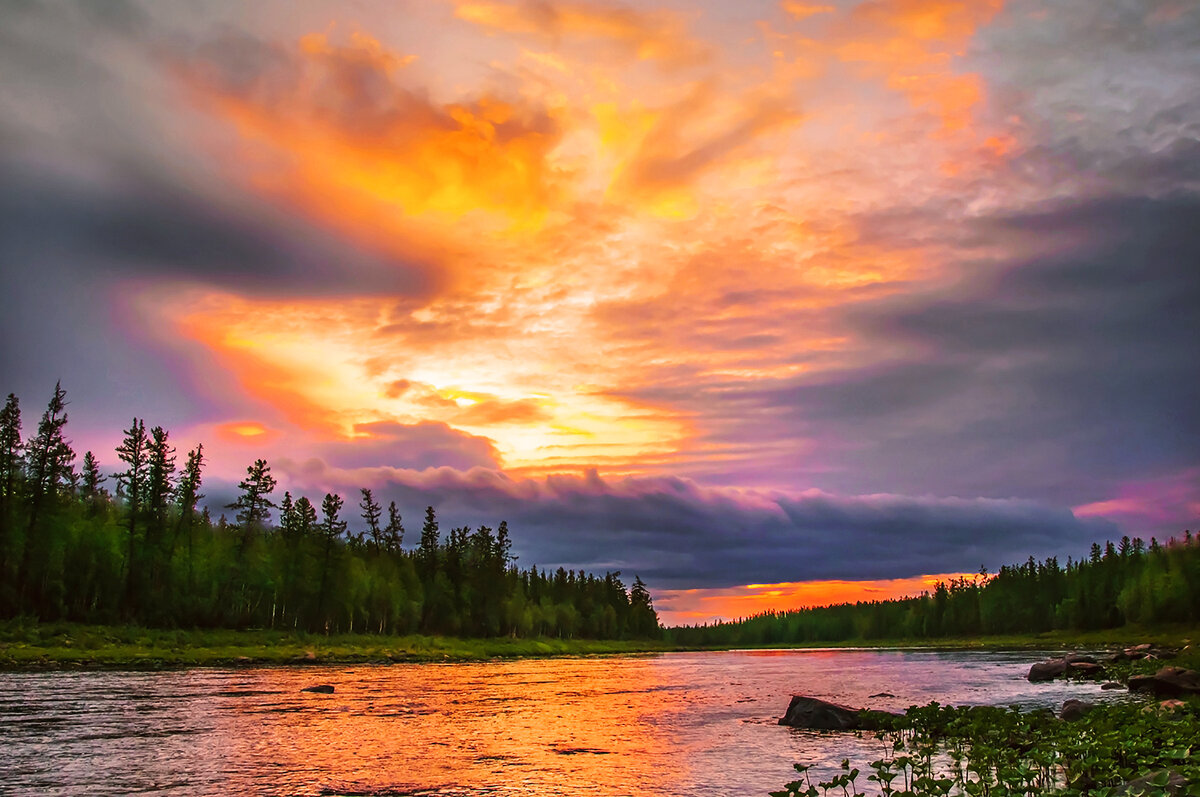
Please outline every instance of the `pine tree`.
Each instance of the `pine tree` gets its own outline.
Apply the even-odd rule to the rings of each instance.
[[[374,500],[372,492],[369,488],[361,488],[362,498],[360,504],[361,516],[367,527],[367,532],[371,541],[372,551],[377,553],[381,549],[383,540],[380,522],[382,511],[380,504]]]
[[[303,496],[296,500],[295,509],[297,521],[297,534],[302,538],[311,536],[317,528],[317,513],[315,507],[307,497]]]
[[[241,526],[243,534],[241,548],[243,552],[254,531],[265,527],[270,518],[269,509],[276,507],[269,497],[276,487],[276,481],[270,472],[270,467],[264,459],[257,459],[247,470],[247,477],[240,482],[238,486],[242,493],[235,502],[229,504],[226,508],[237,509],[236,519]]]
[[[89,516],[95,516],[108,498],[107,493],[101,485],[108,479],[100,473],[98,461],[91,450],[85,452],[82,471],[82,486],[81,497],[86,505]]]
[[[33,571],[36,555],[44,551],[47,541],[43,539],[42,523],[59,507],[64,493],[74,481],[74,471],[72,465],[75,455],[64,435],[64,428],[68,419],[66,411],[66,395],[60,383],[56,383],[54,393],[40,421],[37,434],[26,446],[25,470],[28,516],[20,574],[23,596],[32,603],[41,597],[32,593],[42,591],[31,587],[35,577]]]
[[[186,534],[188,565],[188,590],[191,590],[193,570],[193,526],[197,503],[204,497],[199,491],[202,480],[201,474],[204,462],[203,445],[199,443],[196,448],[189,451],[182,475],[176,487],[176,496],[179,514],[175,535],[176,539],[181,532]]]
[[[173,475],[175,471],[175,448],[169,445],[169,433],[160,426],[152,428],[150,436],[147,491],[146,502],[150,518],[150,526],[157,544],[161,544],[165,535],[168,510],[173,492]]]
[[[142,510],[149,484],[149,442],[143,422],[135,417],[129,429],[125,430],[125,437],[116,450],[119,459],[127,464],[127,469],[113,475],[126,502],[128,527],[128,550],[126,562],[126,595],[127,609],[134,609],[139,571],[137,564],[137,522]]]
[[[419,544],[416,554],[416,558],[420,574],[424,581],[431,583],[438,566],[439,538],[438,524],[434,508],[428,505]]]
[[[402,519],[394,501],[389,503],[388,512],[388,522],[385,528],[385,544],[389,552],[394,553],[399,553],[402,549],[403,538],[405,530],[402,523]]]
[[[15,544],[15,514],[24,478],[21,432],[21,414],[17,397],[10,393],[0,414],[0,582],[12,583],[9,577],[8,566],[10,547]],[[12,601],[11,597],[0,594],[0,609]]]
[[[324,613],[325,600],[328,579],[335,542],[345,531],[348,523],[337,518],[344,504],[343,500],[340,495],[332,494],[327,494],[322,503],[323,518],[321,528],[325,543],[321,577],[318,595],[318,613]]]

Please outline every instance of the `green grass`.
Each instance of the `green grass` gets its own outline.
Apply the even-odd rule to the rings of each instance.
[[[0,625],[0,669],[63,669],[80,667],[153,669],[201,666],[242,666],[291,664],[474,661],[502,658],[627,654],[662,651],[668,646],[651,641],[528,639],[464,639],[415,635],[399,637],[361,634],[329,636],[281,631],[207,629],[185,630],[152,629],[130,626],[103,626],[60,623],[30,624],[11,622]]]
[[[746,648],[741,646],[695,648],[654,641],[531,639],[467,639],[413,635],[400,637],[363,634],[330,636],[273,630],[183,629],[148,629],[143,627],[23,622],[18,620],[0,623],[0,669],[61,669],[81,667],[154,669],[199,666],[237,666],[328,663],[477,661],[499,658],[629,654],[682,650]],[[1084,633],[1070,632],[928,640],[901,639],[756,646],[762,648],[865,647],[967,650],[1113,648],[1145,642],[1176,648],[1200,639],[1200,628],[1178,627],[1151,629],[1127,627],[1119,629]]]

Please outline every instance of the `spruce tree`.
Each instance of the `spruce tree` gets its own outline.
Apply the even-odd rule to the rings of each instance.
[[[241,549],[244,553],[248,541],[255,531],[265,527],[270,518],[269,509],[276,507],[269,497],[276,487],[277,482],[271,474],[269,464],[263,459],[259,459],[247,468],[247,477],[240,482],[238,486],[242,493],[237,500],[226,507],[238,510],[236,518],[242,529],[242,542]]]
[[[392,553],[399,553],[402,549],[403,538],[405,532],[400,514],[394,501],[389,503],[388,512],[388,522],[385,528],[385,543],[388,551]]]
[[[128,529],[128,551],[125,565],[126,579],[126,610],[134,610],[139,575],[137,541],[137,522],[142,511],[149,485],[149,470],[150,442],[146,432],[144,422],[135,417],[116,451],[119,459],[127,465],[127,470],[114,474],[119,490],[126,502]]]
[[[361,488],[362,497],[360,504],[361,516],[367,527],[367,532],[370,538],[372,551],[377,553],[382,549],[383,537],[380,522],[382,511],[380,504],[374,500],[372,492],[369,488]]]
[[[10,392],[0,415],[0,582],[7,584],[13,583],[8,570],[10,547],[15,544],[15,515],[24,478],[23,447],[21,436],[21,417],[18,398]],[[0,594],[0,610],[13,601],[11,596]]]
[[[33,569],[38,554],[44,551],[47,542],[43,538],[42,523],[59,507],[64,492],[74,481],[74,471],[72,465],[75,455],[64,435],[64,428],[68,419],[66,411],[66,395],[60,383],[56,383],[54,393],[40,421],[37,434],[26,446],[25,469],[28,516],[20,574],[22,593],[30,603],[36,602],[40,596],[31,594],[36,591],[32,586],[35,576]]]

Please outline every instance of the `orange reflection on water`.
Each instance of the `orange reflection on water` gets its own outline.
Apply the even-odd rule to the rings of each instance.
[[[244,761],[245,777],[280,778],[274,785],[282,793],[306,793],[318,784],[322,794],[432,791],[451,794],[498,782],[519,792],[608,794],[653,793],[656,783],[680,781],[688,761],[667,749],[670,735],[658,733],[658,719],[679,709],[649,659],[623,658],[599,669],[589,660],[523,661],[473,665],[405,665],[344,670],[332,668],[253,670],[242,673],[221,699],[233,703],[211,717],[220,727],[204,738],[217,741],[222,749],[204,753],[223,760],[226,767]],[[334,695],[300,693],[301,687],[325,683],[335,687]]]

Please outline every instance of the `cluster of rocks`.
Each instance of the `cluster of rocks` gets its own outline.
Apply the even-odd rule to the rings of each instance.
[[[1177,655],[1177,651],[1169,648],[1163,648],[1155,646],[1150,643],[1143,643],[1135,646],[1114,652],[1107,657],[1106,661],[1113,663],[1124,661],[1130,661],[1144,659],[1172,659]]]
[[[1061,677],[1086,678],[1101,678],[1105,673],[1105,668],[1092,657],[1081,654],[1070,654],[1060,659],[1053,659],[1033,664],[1028,674],[1028,680],[1032,682],[1049,681]]]

